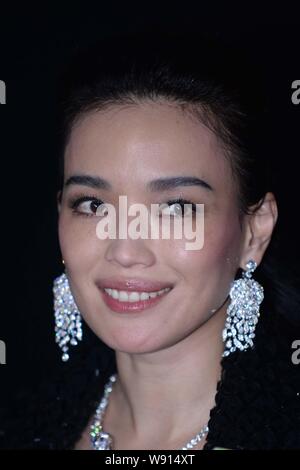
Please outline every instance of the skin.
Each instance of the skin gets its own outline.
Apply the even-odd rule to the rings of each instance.
[[[80,185],[71,185],[63,188],[61,202],[58,202],[60,245],[72,292],[84,319],[97,336],[116,351],[118,378],[111,394],[104,420],[104,430],[114,436],[114,449],[179,449],[195,435],[208,421],[221,371],[220,361],[224,346],[221,336],[225,321],[230,286],[239,267],[244,269],[248,260],[253,259],[259,264],[270,241],[278,215],[276,201],[272,193],[266,193],[262,207],[253,216],[244,215],[240,226],[237,196],[230,165],[217,138],[210,130],[174,105],[163,101],[154,103],[146,101],[131,107],[112,107],[104,111],[92,112],[81,118],[73,128],[65,153],[64,182],[72,175],[87,174],[104,178],[112,184],[112,190],[96,190]],[[197,251],[186,251],[185,240],[130,240],[98,240],[95,227],[100,217],[75,214],[69,206],[70,199],[78,193],[96,197],[117,207],[119,195],[128,195],[128,205],[139,202],[146,204],[166,202],[179,197],[205,205],[204,247]],[[175,287],[158,305],[139,314],[129,315],[115,314],[104,304],[95,282],[102,278],[119,275],[171,282]],[[212,186],[213,192],[197,186],[185,186],[161,192],[151,193],[145,186],[153,179],[172,176],[197,176]],[[75,448],[90,449],[88,426]],[[202,441],[195,449],[201,449],[206,441]]]

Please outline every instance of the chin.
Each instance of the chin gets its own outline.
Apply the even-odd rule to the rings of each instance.
[[[131,335],[127,332],[124,331],[118,334],[116,331],[109,333],[105,332],[104,334],[103,329],[101,334],[94,330],[94,333],[108,346],[117,352],[132,354],[146,354],[154,352],[164,348],[163,340],[159,341],[157,337],[155,341],[153,341],[153,338],[149,338],[148,334],[142,335],[134,335],[134,332],[131,331]]]

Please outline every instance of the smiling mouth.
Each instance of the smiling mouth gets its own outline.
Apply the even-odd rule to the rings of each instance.
[[[168,287],[162,289],[158,291],[149,292],[127,291],[108,288],[101,288],[102,297],[107,306],[114,311],[119,313],[134,312],[141,311],[152,307],[161,301],[173,288]]]

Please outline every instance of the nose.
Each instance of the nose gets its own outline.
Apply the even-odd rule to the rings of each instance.
[[[111,240],[105,254],[105,259],[110,262],[118,265],[124,267],[128,268],[132,266],[137,264],[142,265],[146,267],[153,265],[155,262],[155,255],[147,244],[145,240],[141,239],[135,239],[137,240],[129,238],[125,239],[119,239]]]

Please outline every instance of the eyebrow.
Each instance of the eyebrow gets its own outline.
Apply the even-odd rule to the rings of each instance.
[[[151,191],[163,191],[175,188],[182,186],[199,186],[210,191],[214,191],[213,190],[212,186],[203,180],[197,177],[189,176],[178,176],[176,177],[162,178],[151,181],[148,185]]]
[[[213,192],[212,186],[205,181],[197,177],[189,176],[174,176],[176,177],[161,178],[151,181],[147,184],[147,188],[152,192],[160,192],[170,190],[178,187],[185,186],[197,186]],[[112,186],[110,182],[102,178],[89,175],[73,175],[67,179],[64,185],[66,187],[73,185],[81,185],[90,187],[94,189],[112,190]]]
[[[87,186],[96,189],[112,190],[112,186],[109,182],[102,178],[88,175],[74,175],[70,177],[69,177],[63,186],[67,187],[73,185],[80,185]]]

